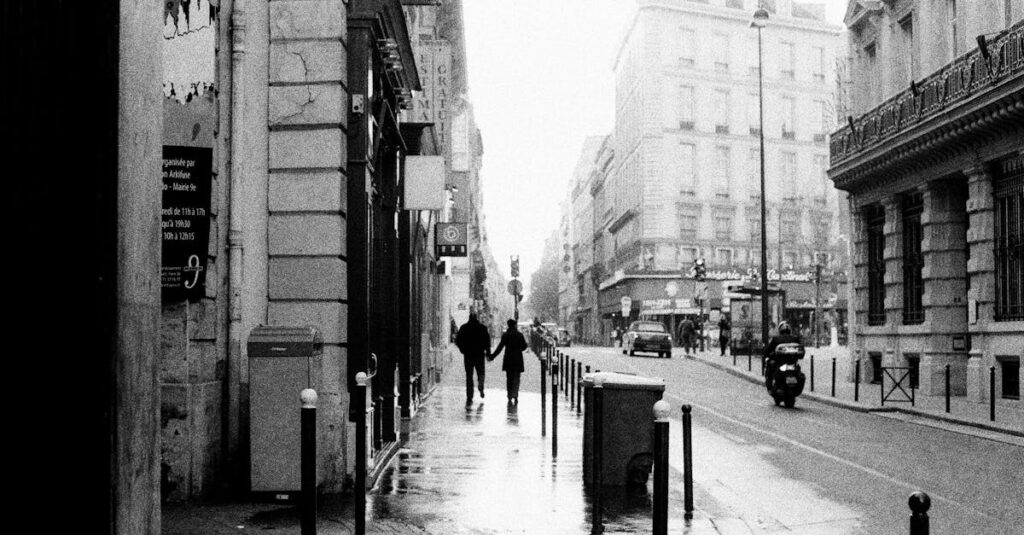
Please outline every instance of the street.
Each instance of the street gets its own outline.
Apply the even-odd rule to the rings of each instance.
[[[680,407],[684,402],[693,405],[693,440],[695,500],[696,508],[725,507],[727,511],[708,510],[710,516],[738,517],[767,531],[790,531],[798,533],[905,533],[910,512],[906,501],[911,492],[922,490],[931,497],[931,533],[983,533],[1000,534],[1019,533],[1024,521],[1019,492],[1024,486],[1024,448],[1007,442],[996,441],[865,413],[855,412],[799,398],[794,409],[776,407],[763,388],[686,357],[677,349],[670,360],[647,355],[624,356],[618,348],[569,347],[561,350],[594,370],[625,372],[665,379],[667,400],[673,405],[672,463],[680,472],[672,474],[672,486],[681,485],[681,457]]]

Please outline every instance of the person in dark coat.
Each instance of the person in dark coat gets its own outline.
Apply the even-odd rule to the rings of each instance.
[[[694,321],[687,317],[683,321],[680,326],[681,338],[685,354],[689,355],[691,347],[693,347],[696,354],[696,347],[694,341],[696,327],[695,326]]]
[[[490,335],[487,328],[479,322],[475,313],[470,313],[468,322],[461,326],[456,336],[456,345],[463,354],[466,374],[466,405],[473,403],[474,389],[473,370],[477,374],[480,397],[484,399],[485,363],[490,351],[491,344]]]
[[[499,344],[490,356],[492,360],[498,356],[504,348],[505,352],[502,363],[502,370],[506,372],[506,389],[509,404],[518,404],[518,396],[520,381],[520,376],[524,371],[523,351],[527,349],[528,345],[524,336],[517,328],[517,323],[513,318],[507,321],[508,329],[502,334]]]
[[[718,324],[719,332],[719,336],[720,356],[724,356],[730,341],[731,335],[731,324],[727,316],[723,314],[720,319]]]

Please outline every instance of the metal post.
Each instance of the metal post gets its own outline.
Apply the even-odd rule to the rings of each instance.
[[[812,354],[810,357],[810,391],[814,393],[815,387],[815,372],[814,357]]]
[[[758,76],[759,118],[760,164],[760,227],[761,241],[760,282],[762,347],[766,347],[769,341],[768,330],[769,311],[768,296],[767,251],[766,209],[765,164],[764,124],[763,101],[763,70],[761,25],[757,25],[758,45]],[[755,11],[755,22],[759,13]],[[762,13],[767,17],[767,12]]]
[[[688,520],[693,518],[693,493],[692,470],[692,446],[691,423],[691,405],[682,405],[683,419],[683,438],[684,460],[684,497],[685,509],[684,518]]]
[[[577,380],[575,373],[576,371],[576,363],[575,359],[571,359],[569,371],[570,377],[569,400],[570,398],[570,409],[574,407],[576,403],[576,399],[575,395],[576,391],[575,384]]]
[[[856,402],[859,401],[859,389],[861,372],[861,368],[860,366],[861,362],[860,358],[855,361],[855,397],[854,401]]]
[[[356,424],[356,450],[355,469],[354,510],[355,522],[354,531],[355,535],[365,535],[366,497],[366,469],[367,453],[366,448],[367,444],[366,413],[365,415],[367,383],[369,379],[365,372],[357,372],[356,377],[356,395],[364,409]]]
[[[582,363],[577,361],[577,377],[576,386],[577,406],[576,404],[577,411],[577,415],[580,415],[582,411],[583,394],[582,391]]]
[[[603,480],[602,474],[603,454],[603,378],[599,376],[594,378],[592,393],[593,409],[593,459],[592,476],[593,486],[592,515],[592,525],[591,534],[603,533],[602,516],[602,502]]]
[[[908,500],[908,504],[912,512],[910,518],[910,535],[929,535],[929,518],[927,512],[930,507],[930,497],[924,492],[919,491],[911,494]]]
[[[945,412],[950,414],[950,364],[946,364],[944,368],[945,380]]]
[[[560,380],[560,384],[559,386],[564,395],[567,396],[568,372],[567,365],[569,360],[569,356],[563,352],[561,360],[559,364]]]
[[[995,421],[995,385],[996,381],[995,376],[995,367],[991,365],[990,370],[990,421]]]
[[[735,345],[734,345],[730,348],[730,352],[732,353],[733,366],[736,366],[737,364],[736,354],[735,349]]]
[[[752,371],[752,351],[751,351],[749,352],[748,353],[748,371]]]
[[[546,436],[546,397],[547,369],[547,364],[546,359],[541,359],[540,365],[541,375],[540,379],[541,395],[541,435]]]
[[[560,363],[555,363],[556,371],[552,378],[551,403],[552,438],[552,456],[557,458],[558,442],[558,412],[557,407],[559,383],[559,379],[561,372],[560,367]]]
[[[666,400],[659,400],[654,405],[653,409],[655,421],[654,426],[654,444],[653,505],[653,535],[667,535],[668,518],[669,464],[669,422],[670,406]]]
[[[301,429],[300,461],[301,469],[301,535],[315,535],[317,531],[317,507],[316,486],[317,482],[316,435],[316,415],[317,393],[312,389],[305,389],[300,393],[301,411],[301,417],[300,421]]]
[[[813,329],[815,340],[815,348],[820,348],[820,334],[819,330],[821,310],[820,305],[820,292],[821,280],[822,264],[815,262],[815,299],[814,322]]]
[[[835,398],[836,376],[836,359],[834,356],[832,359],[831,382],[831,396]]]

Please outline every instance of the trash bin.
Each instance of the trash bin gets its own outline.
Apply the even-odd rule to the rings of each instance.
[[[664,396],[665,382],[661,379],[615,372],[598,372],[584,375],[581,380],[584,390],[583,474],[585,483],[591,484],[593,480],[593,435],[594,425],[602,425],[602,483],[606,486],[628,486],[634,484],[645,484],[653,466],[654,436],[653,405]],[[603,377],[603,422],[594,422],[592,408],[594,377]]]
[[[250,387],[250,468],[252,492],[271,493],[278,499],[290,499],[297,496],[301,488],[300,461],[300,427],[301,407],[299,395],[303,389],[311,387],[311,357],[323,354],[323,339],[320,331],[311,326],[293,327],[260,325],[252,330],[247,343]]]

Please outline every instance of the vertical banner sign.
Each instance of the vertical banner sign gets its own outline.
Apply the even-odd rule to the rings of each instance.
[[[209,236],[212,163],[212,149],[204,147],[163,146],[162,209],[162,295],[165,300],[197,299],[203,295],[205,280]]]

